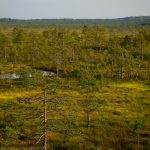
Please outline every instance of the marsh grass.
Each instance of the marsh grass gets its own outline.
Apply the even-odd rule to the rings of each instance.
[[[149,113],[150,100],[149,85],[137,82],[110,83],[106,86],[95,91],[91,91],[87,94],[85,89],[77,88],[78,83],[73,82],[72,88],[65,88],[71,86],[69,81],[63,80],[59,81],[53,81],[52,86],[60,83],[55,90],[51,89],[47,91],[47,98],[54,100],[48,102],[48,116],[50,120],[47,127],[53,130],[49,131],[47,136],[49,148],[60,149],[62,148],[67,149],[77,149],[81,150],[88,149],[100,149],[125,150],[132,149],[130,150],[143,149],[147,149],[149,146],[149,136],[150,138],[149,130],[150,122],[149,118],[150,112]],[[34,145],[39,137],[38,134],[42,134],[40,119],[37,119],[43,110],[42,103],[34,101],[41,92],[41,98],[43,97],[41,89],[37,88],[30,90],[14,88],[10,89],[6,92],[3,90],[0,91],[0,126],[1,136],[0,145],[7,148],[4,149],[12,149],[8,147],[19,149],[28,149]],[[20,98],[24,99],[26,96],[35,98],[28,103],[23,101],[19,102],[16,98]],[[87,109],[90,109],[90,129],[87,125]],[[90,101],[89,106],[85,104],[87,97],[92,98]]]

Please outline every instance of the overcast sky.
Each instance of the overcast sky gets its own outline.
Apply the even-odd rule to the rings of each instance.
[[[0,0],[0,18],[6,18],[27,19],[31,19],[50,18],[117,18],[129,16],[145,16],[150,15],[150,0]]]

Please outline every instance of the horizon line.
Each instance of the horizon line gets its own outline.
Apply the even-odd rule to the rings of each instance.
[[[25,20],[23,21],[32,20],[54,20],[52,19],[60,20],[64,20],[62,19],[66,20],[64,19],[69,20],[87,20],[85,19],[90,20],[109,20],[118,19],[122,19],[136,17],[150,17],[150,15],[144,15],[140,16],[131,16],[121,17],[107,18],[68,18],[70,17],[66,18],[65,17],[63,18],[59,17],[61,18],[27,18],[29,19],[25,18],[27,19],[23,18],[13,18],[9,17],[11,18],[7,17],[0,17],[0,19],[4,19],[19,20]]]

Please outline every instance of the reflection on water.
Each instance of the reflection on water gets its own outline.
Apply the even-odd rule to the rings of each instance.
[[[0,74],[0,79],[16,79],[20,78],[20,75],[18,75],[15,73],[8,73],[4,74]]]
[[[3,74],[0,74],[0,79],[18,79],[22,77],[24,75],[22,75],[18,73],[7,73]],[[55,73],[54,72],[46,71],[41,71],[41,76],[45,77],[46,76],[55,76]],[[31,77],[33,77],[33,73],[29,72],[30,73],[26,74],[26,76]]]

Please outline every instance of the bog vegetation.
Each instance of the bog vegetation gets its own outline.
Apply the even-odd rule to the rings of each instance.
[[[4,76],[11,73],[15,73],[15,77],[0,78],[0,149],[5,150],[21,150],[32,149],[39,150],[43,148],[43,138],[42,136],[44,128],[43,121],[43,101],[46,97],[47,105],[47,114],[46,129],[47,149],[58,150],[58,149],[71,150],[146,150],[150,149],[150,113],[149,109],[150,105],[150,26],[146,25],[140,25],[136,26],[132,25],[110,26],[53,26],[36,27],[30,26],[0,27],[0,74]],[[47,71],[45,75],[40,71]],[[46,90],[46,95],[43,94]]]

